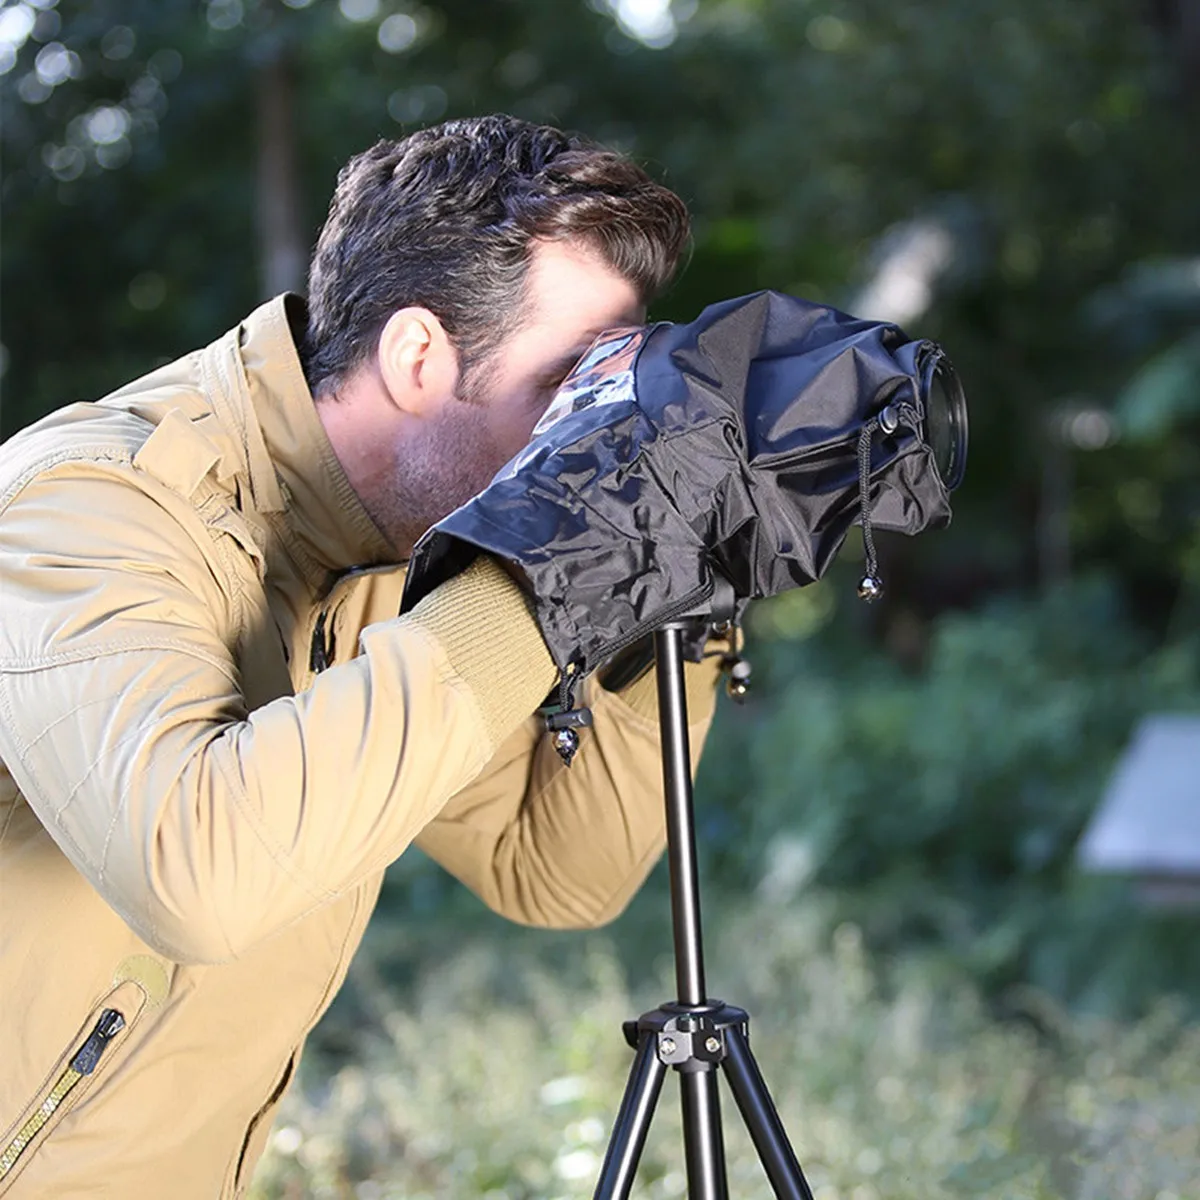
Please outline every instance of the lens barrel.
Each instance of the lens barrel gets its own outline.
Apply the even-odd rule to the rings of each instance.
[[[940,348],[934,348],[924,364],[920,377],[921,397],[924,413],[923,437],[932,450],[935,467],[946,489],[951,492],[961,484],[965,470],[968,444],[968,421],[965,395],[958,375]]]

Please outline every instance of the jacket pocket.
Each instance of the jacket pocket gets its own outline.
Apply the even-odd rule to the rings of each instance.
[[[249,1184],[258,1160],[262,1155],[276,1110],[293,1077],[298,1057],[298,1050],[289,1057],[280,1077],[276,1081],[268,1097],[251,1120],[244,1136],[236,1163],[234,1174],[233,1194],[236,1198],[242,1196]]]
[[[145,1003],[145,992],[136,982],[126,981],[113,988],[91,1012],[30,1103],[0,1138],[0,1196],[5,1193],[35,1152],[113,1060],[116,1049],[127,1037]]]

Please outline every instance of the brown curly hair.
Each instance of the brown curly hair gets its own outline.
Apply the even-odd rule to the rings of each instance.
[[[374,355],[381,330],[392,313],[411,304],[430,309],[441,321],[459,353],[463,382],[518,324],[531,243],[537,240],[576,240],[594,249],[611,268],[633,283],[646,303],[662,290],[674,274],[688,240],[689,222],[685,203],[626,156],[559,130],[500,115],[446,122],[399,140],[382,140],[344,166],[309,267],[309,324],[301,356],[314,395],[330,389]]]

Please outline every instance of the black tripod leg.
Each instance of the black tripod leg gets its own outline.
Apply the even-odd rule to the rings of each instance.
[[[594,1195],[594,1200],[606,1200],[610,1197],[627,1200],[667,1068],[657,1055],[657,1038],[653,1033],[643,1032],[640,1038],[637,1051]]]
[[[714,1070],[681,1073],[681,1095],[689,1200],[727,1200],[727,1181],[716,1074]]]
[[[750,1049],[744,1032],[735,1026],[725,1030],[726,1055],[723,1065],[736,1101],[776,1196],[783,1200],[813,1200],[813,1196],[789,1143],[780,1119]]]

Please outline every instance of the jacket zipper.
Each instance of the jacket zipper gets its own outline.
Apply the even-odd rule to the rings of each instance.
[[[126,1025],[125,1017],[118,1010],[104,1009],[92,1031],[71,1060],[37,1110],[27,1119],[7,1146],[0,1153],[0,1181],[8,1174],[26,1147],[47,1123],[66,1098],[82,1079],[92,1074],[109,1043]]]
[[[334,628],[335,596],[344,586],[363,576],[395,572],[400,564],[385,563],[350,567],[337,576],[324,591],[319,602],[320,606],[310,639],[309,660],[309,670],[314,675],[322,672],[334,663],[336,656],[336,646]]]
[[[322,608],[319,612],[314,626],[310,646],[309,669],[314,675],[322,672],[329,666],[335,652],[332,637],[326,635],[326,625],[329,614],[328,608]]]

